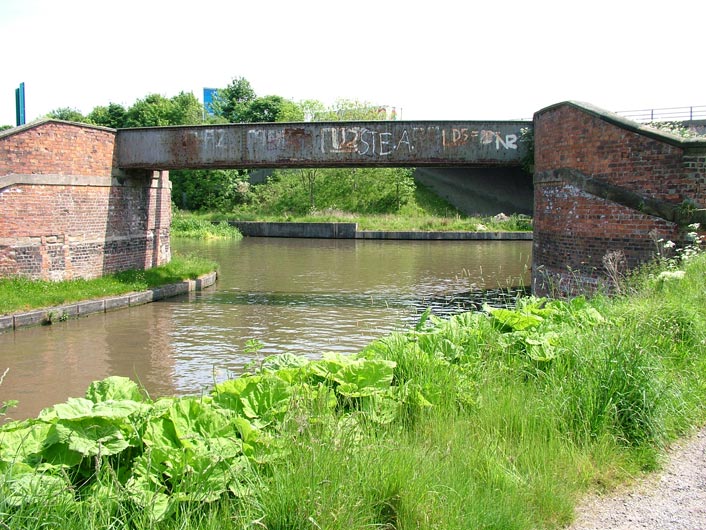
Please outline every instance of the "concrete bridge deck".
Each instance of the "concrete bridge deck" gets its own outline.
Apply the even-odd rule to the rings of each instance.
[[[122,169],[144,169],[167,170],[172,169],[314,167],[452,167],[520,166],[528,151],[528,146],[521,141],[521,129],[532,127],[532,122],[522,121],[421,121],[362,121],[356,122],[264,123],[122,129],[117,131],[117,166]]]

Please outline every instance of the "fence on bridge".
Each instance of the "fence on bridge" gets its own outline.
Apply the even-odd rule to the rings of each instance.
[[[667,121],[680,122],[686,122],[700,120],[706,120],[706,105],[704,106],[674,107],[669,108],[649,109],[622,111],[618,111],[617,114],[637,122],[663,122]]]

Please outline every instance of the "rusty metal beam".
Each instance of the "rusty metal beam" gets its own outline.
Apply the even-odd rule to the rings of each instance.
[[[519,166],[527,151],[527,146],[520,141],[521,128],[531,128],[532,122],[516,121],[480,122],[476,121],[411,122],[394,121],[359,122],[264,123],[120,129],[117,134],[117,159],[119,168],[165,169],[228,168],[326,167]]]

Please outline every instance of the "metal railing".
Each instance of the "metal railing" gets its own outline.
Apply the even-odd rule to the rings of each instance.
[[[650,122],[654,121],[659,122],[670,121],[681,122],[699,120],[706,120],[706,106],[691,106],[689,107],[680,107],[653,109],[648,109],[624,111],[618,111],[617,114],[629,119],[639,122]]]

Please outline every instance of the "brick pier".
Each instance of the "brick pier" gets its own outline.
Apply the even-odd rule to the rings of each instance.
[[[170,200],[170,183],[166,172],[140,171],[130,173],[114,171],[116,130],[48,120],[0,133],[0,276],[20,275],[35,279],[59,280],[77,278],[92,278],[127,269],[143,269],[167,263],[170,258],[169,229],[171,219]]]

